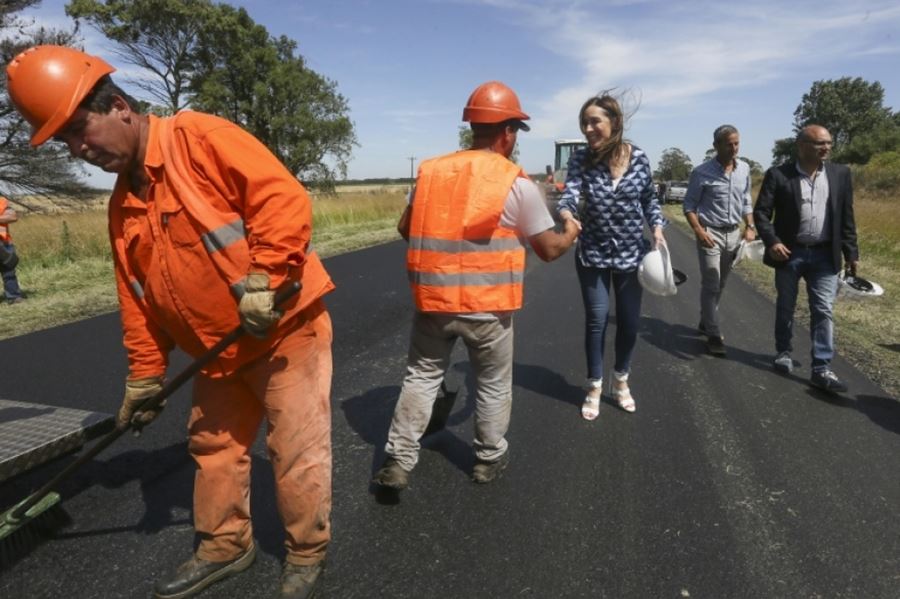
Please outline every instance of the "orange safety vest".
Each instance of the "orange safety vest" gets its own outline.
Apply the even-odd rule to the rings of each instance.
[[[3,243],[10,244],[12,241],[9,231],[8,225],[4,223],[0,223],[0,239]],[[0,197],[0,214],[6,211],[8,207],[8,200],[4,197]]]
[[[424,312],[461,313],[511,311],[522,307],[525,249],[516,230],[500,226],[499,222],[506,200],[517,177],[526,177],[521,168],[497,153],[480,150],[466,150],[425,161],[420,167],[411,212],[407,266],[410,285],[417,308]]]
[[[242,218],[238,212],[216,207],[206,200],[189,170],[188,159],[177,145],[175,131],[181,116],[190,113],[181,113],[173,117],[158,120],[158,144],[163,160],[164,177],[175,196],[159,207],[164,222],[167,215],[183,209],[194,224],[198,246],[202,246],[209,257],[209,261],[200,261],[189,248],[166,252],[164,258],[167,263],[163,276],[154,281],[153,285],[165,287],[178,304],[185,304],[178,313],[206,348],[210,347],[232,328],[238,325],[237,301],[243,295],[246,278],[251,268],[251,253]],[[282,306],[283,316],[276,328],[266,339],[244,338],[221,354],[218,363],[205,370],[211,372],[226,372],[246,361],[245,357],[275,343],[288,331],[297,326],[296,315],[335,287],[318,256],[309,250],[301,266],[288,269],[287,278],[300,280],[302,284],[299,296]],[[109,206],[109,225],[116,267],[131,289],[131,296],[151,321],[155,310],[145,298],[143,287],[132,268],[128,253],[129,235],[123,230],[122,203],[113,201]],[[184,339],[180,339],[176,328],[172,329],[177,344],[186,350]],[[306,195],[298,184],[298,193]],[[197,119],[192,114],[184,119]],[[278,226],[292,226],[290,222]]]

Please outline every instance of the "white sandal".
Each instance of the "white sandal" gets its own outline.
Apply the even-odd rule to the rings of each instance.
[[[599,415],[599,409],[602,391],[602,379],[588,379],[586,387],[588,392],[584,399],[581,410],[582,416],[585,420],[592,421],[596,419]]]
[[[628,377],[628,373],[622,373],[614,372],[614,382],[611,391],[612,398],[621,409],[629,413],[634,413],[636,409],[635,401],[630,392],[630,389],[627,385],[623,388],[616,388],[614,383],[627,383]]]

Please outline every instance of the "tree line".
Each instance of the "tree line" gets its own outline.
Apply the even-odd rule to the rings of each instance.
[[[796,160],[795,139],[801,128],[811,124],[823,125],[833,136],[832,160],[846,164],[865,165],[871,164],[880,172],[890,171],[894,176],[887,178],[895,184],[900,183],[900,113],[884,105],[884,90],[880,82],[869,82],[861,78],[844,77],[840,79],[815,81],[794,111],[793,136],[775,140],[772,151],[772,166]],[[693,167],[690,157],[676,146],[663,151],[655,175],[660,180],[687,180]],[[753,176],[763,175],[763,167],[759,163],[743,157],[750,165]],[[706,152],[705,160],[711,158],[715,153],[712,148]]]
[[[122,63],[137,67],[137,77],[113,77],[128,88],[141,91],[141,111],[167,116],[186,108],[215,114],[238,124],[260,139],[297,178],[328,188],[339,178],[345,178],[353,147],[358,146],[347,99],[337,91],[337,83],[311,70],[297,51],[297,42],[284,36],[274,37],[242,8],[205,0],[73,0],[65,6],[66,14],[74,20],[71,30],[40,29],[17,14],[36,4],[41,0],[4,0],[0,5],[0,55],[5,65],[25,48],[40,44],[79,45],[81,24],[86,24],[114,42],[114,54]],[[60,143],[48,143],[35,150],[29,147],[30,128],[10,105],[4,76],[0,88],[0,194],[76,195],[88,191],[80,176],[84,172]]]

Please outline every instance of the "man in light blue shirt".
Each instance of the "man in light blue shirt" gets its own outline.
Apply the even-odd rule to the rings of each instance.
[[[738,130],[730,125],[722,125],[715,130],[713,145],[717,155],[693,169],[682,209],[696,236],[701,277],[701,314],[699,331],[707,337],[707,349],[714,355],[725,356],[726,352],[720,328],[718,313],[719,302],[738,247],[742,238],[748,242],[756,238],[753,216],[750,169],[748,163],[737,158],[740,140]],[[743,221],[743,234],[740,228]]]

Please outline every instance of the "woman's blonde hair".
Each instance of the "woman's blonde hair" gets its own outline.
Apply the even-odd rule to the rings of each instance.
[[[598,149],[592,149],[589,153],[589,160],[594,164],[601,162],[607,162],[626,150],[627,143],[624,138],[624,131],[625,119],[623,111],[618,100],[608,93],[602,93],[588,99],[583,105],[579,113],[579,127],[584,135],[586,128],[586,110],[592,106],[596,106],[604,110],[611,122],[611,137],[604,141]]]

